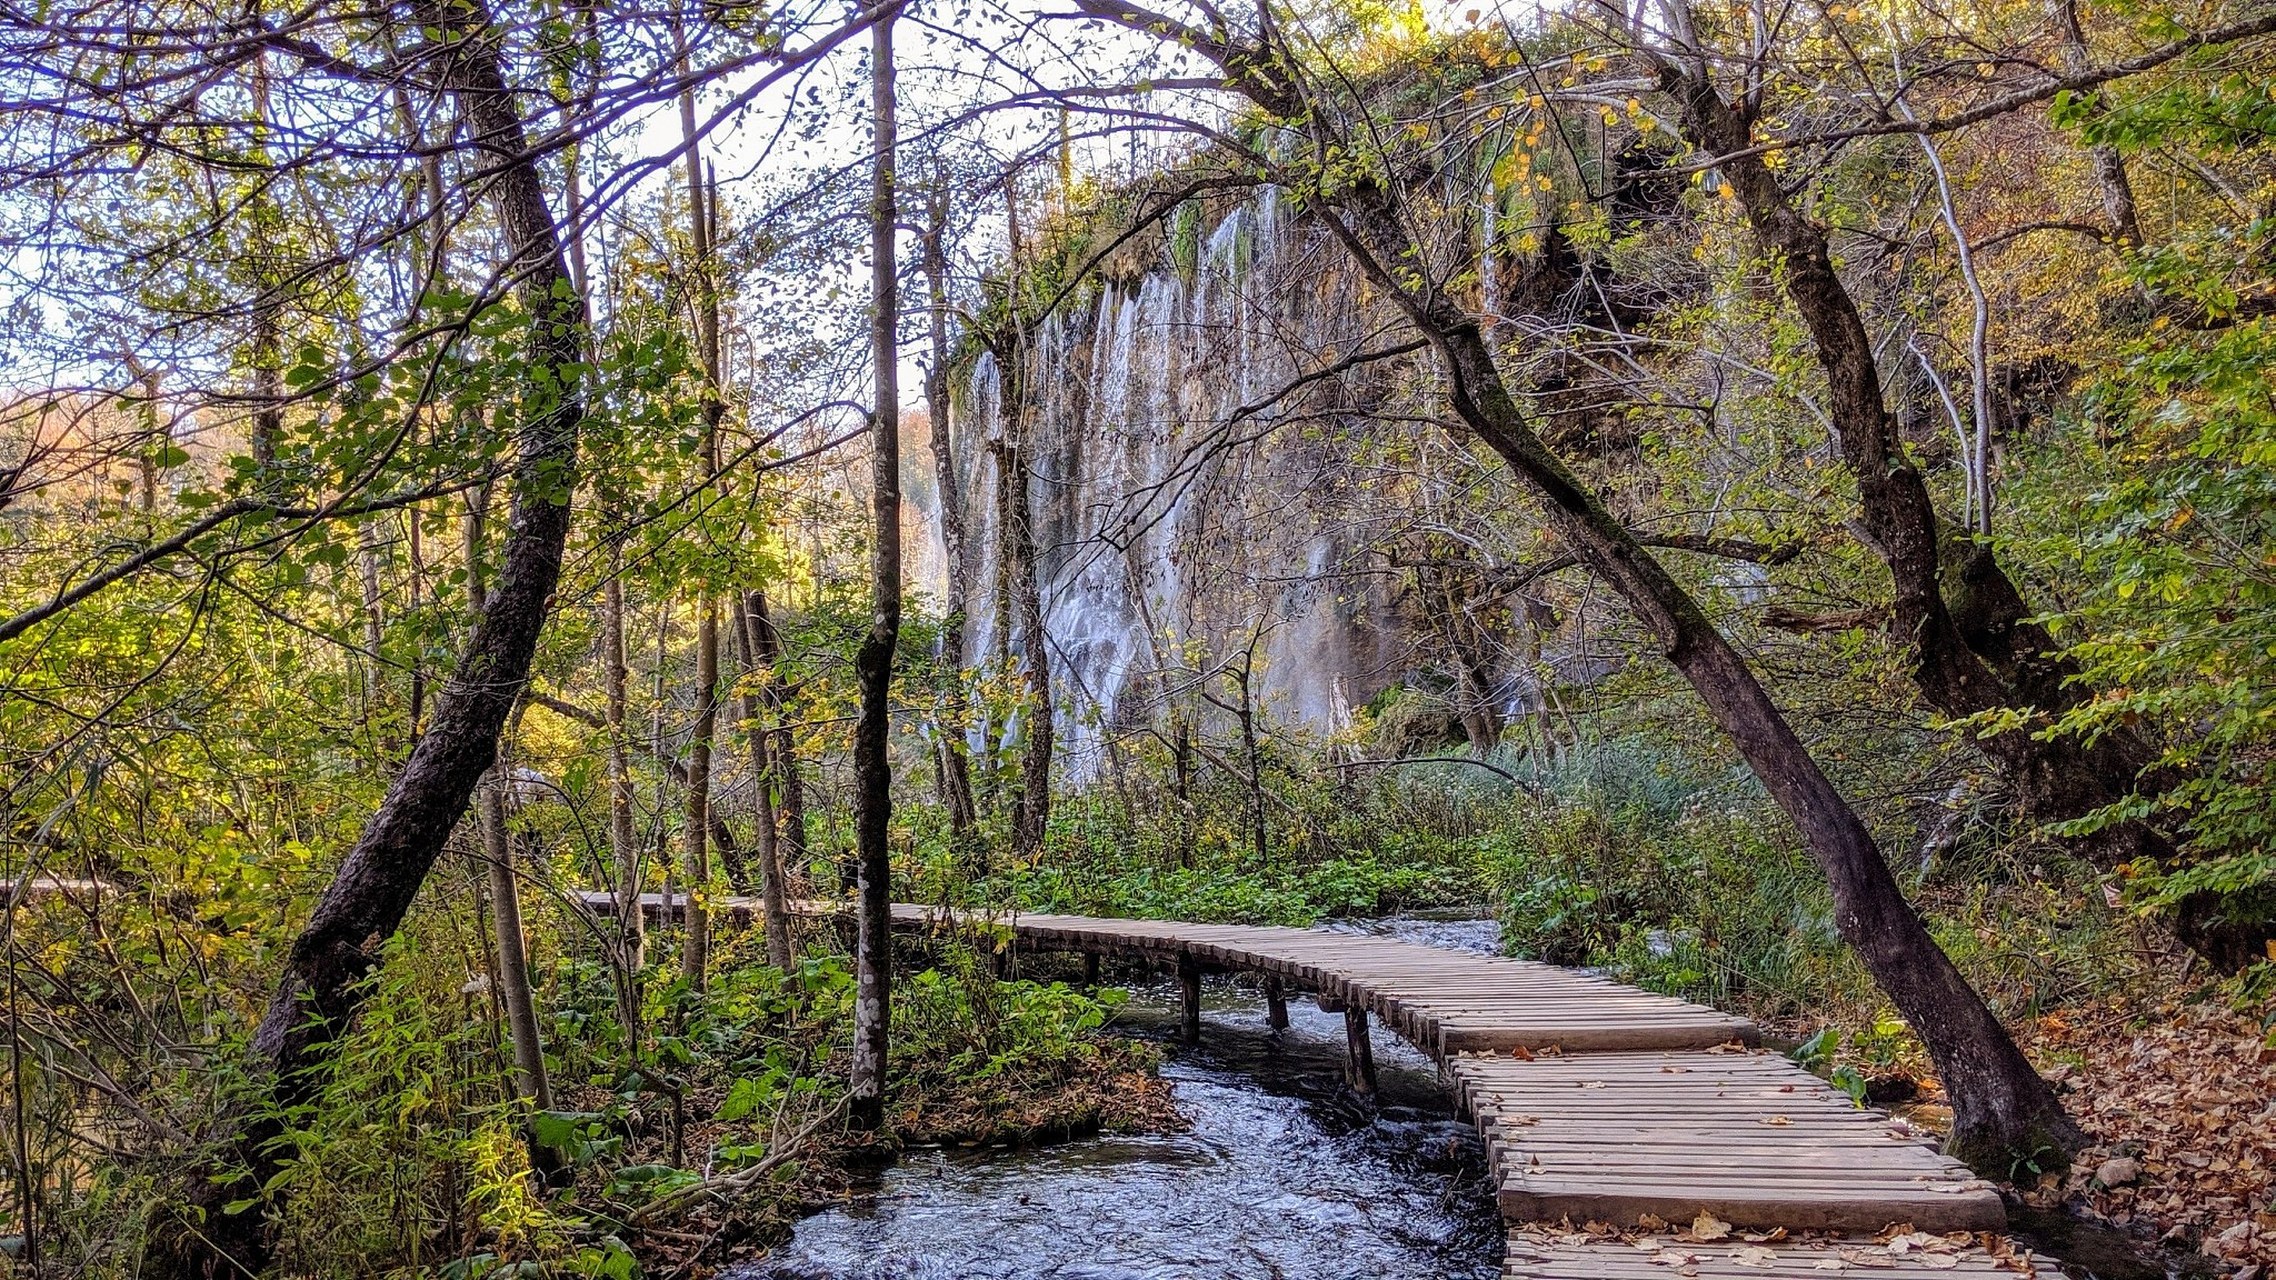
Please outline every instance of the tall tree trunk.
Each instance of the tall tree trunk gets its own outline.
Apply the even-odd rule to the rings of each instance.
[[[788,716],[787,687],[782,679],[783,643],[764,591],[754,591],[745,597],[746,616],[757,660],[770,675],[761,692],[772,726],[768,760],[775,786],[775,810],[779,823],[777,834],[777,859],[786,895],[797,891],[804,881],[808,846],[803,795],[794,731]]]
[[[373,715],[381,698],[384,669],[381,653],[385,628],[381,577],[383,548],[380,539],[380,521],[366,520],[358,529],[358,546],[361,607],[366,655],[360,665],[364,675],[365,717]]]
[[[499,1002],[506,1014],[519,1094],[538,1110],[550,1110],[552,1102],[528,966],[527,943],[522,921],[512,839],[507,820],[507,794],[511,786],[510,767],[502,752],[486,775],[475,799],[498,959],[496,969]],[[478,619],[487,605],[487,489],[472,491],[464,524],[468,602]],[[533,1166],[544,1167],[544,1155],[532,1142]],[[509,724],[519,717],[511,712]]]
[[[964,672],[967,662],[966,636],[970,570],[965,504],[953,441],[948,374],[949,363],[947,265],[944,241],[949,215],[947,180],[937,174],[927,200],[928,222],[921,237],[922,267],[927,280],[930,357],[925,386],[947,582],[940,631],[940,662],[946,687],[936,716],[943,800],[949,815],[952,835],[961,850],[976,858],[974,871],[986,874],[985,850],[976,841],[977,813],[964,737],[968,706]]]
[[[754,794],[755,851],[759,862],[762,905],[769,962],[788,975],[796,972],[795,948],[780,855],[776,800],[777,778],[772,747],[774,727],[779,720],[779,694],[775,688],[775,673],[765,660],[761,632],[765,624],[766,607],[764,592],[753,589],[742,598],[738,630],[747,673],[742,701]]]
[[[1040,568],[1033,527],[1031,481],[1026,451],[1029,423],[1027,364],[1030,355],[1025,332],[1015,328],[1008,351],[999,356],[1003,380],[1001,399],[1006,417],[1000,439],[989,443],[997,473],[1000,593],[1007,597],[1006,622],[1015,622],[1020,639],[1021,675],[1026,696],[1020,709],[1019,791],[1012,806],[1012,849],[1016,859],[1031,860],[1041,852],[1049,823],[1054,717],[1047,638],[1041,601]],[[1008,654],[1012,627],[999,629]]]
[[[898,276],[896,254],[896,88],[892,38],[897,8],[873,25],[872,94],[875,158],[871,211],[873,400],[872,417],[872,620],[855,659],[860,702],[854,745],[857,886],[855,1035],[850,1087],[852,1121],[871,1130],[883,1125],[891,1011],[890,821],[891,817],[890,690],[902,610],[898,425]]]
[[[1177,801],[1175,852],[1177,865],[1190,870],[1195,862],[1198,820],[1192,792],[1194,776],[1194,736],[1192,715],[1180,705],[1171,711],[1171,747],[1175,797]]]
[[[1685,137],[1709,155],[1726,157],[1720,166],[1762,247],[1780,259],[1787,293],[1807,328],[1828,382],[1827,408],[1847,466],[1857,482],[1863,526],[1894,579],[1893,633],[1909,651],[1913,682],[1931,708],[1954,720],[1997,710],[2036,709],[2025,725],[1974,739],[2034,817],[2046,822],[2074,818],[2125,799],[2139,784],[2155,791],[2159,779],[2143,777],[2155,759],[2149,743],[2127,730],[2094,739],[2043,733],[2054,715],[2093,695],[2070,678],[2075,675],[1986,542],[1966,538],[1940,519],[1887,407],[1874,351],[1859,311],[1835,270],[1825,233],[1793,206],[1776,174],[1752,148],[1752,120],[1725,100],[1703,73],[1660,63],[1660,85],[1680,104]],[[2234,917],[2220,895],[2199,893],[2170,912],[2167,923],[2187,946],[2230,972],[2265,958],[2263,947],[2276,928],[2263,906]],[[2105,869],[2132,862],[2169,867],[2180,858],[2169,836],[2145,821],[2116,822],[2082,843],[2082,851]]]
[[[1249,811],[1247,815],[1253,855],[1260,870],[1269,865],[1269,838],[1265,792],[1262,781],[1262,754],[1254,685],[1256,649],[1262,634],[1261,623],[1252,633],[1239,667],[1229,672],[1235,687],[1237,701],[1233,708],[1241,739]]]
[[[529,972],[527,942],[522,920],[515,863],[515,844],[508,825],[506,793],[511,781],[494,770],[489,781],[481,788],[478,810],[499,959],[500,996],[507,1015],[519,1094],[536,1110],[551,1110],[552,1098]]]
[[[711,823],[712,765],[718,706],[719,607],[708,584],[704,589],[697,634],[697,708],[689,755],[689,779],[684,840],[688,891],[681,970],[690,987],[699,991],[705,987],[709,948],[709,920],[706,900],[710,877],[708,850]],[[678,97],[685,156],[697,346],[704,372],[701,453],[706,487],[716,483],[720,465],[719,433],[725,410],[719,302],[711,213],[714,207],[705,172],[692,83]],[[675,22],[675,37],[683,40],[677,64],[684,78],[688,67],[684,39]]]
[[[639,903],[644,881],[642,851],[635,823],[636,797],[630,763],[628,712],[628,669],[625,626],[625,603],[621,579],[624,567],[621,546],[612,545],[608,578],[603,587],[602,636],[610,798],[610,836],[615,865],[617,922],[625,961],[627,991],[637,991],[640,974],[646,965],[644,916]],[[635,1034],[628,1022],[627,1035]]]
[[[259,1272],[271,1257],[261,1208],[223,1212],[232,1201],[259,1197],[285,1157],[281,1115],[314,1096],[337,1041],[354,1016],[385,941],[394,934],[496,752],[499,733],[526,681],[560,571],[570,523],[569,494],[585,410],[578,378],[565,375],[581,358],[584,305],[568,279],[538,168],[494,50],[491,20],[481,0],[414,5],[419,24],[439,34],[445,48],[426,64],[455,101],[485,159],[487,186],[523,309],[530,315],[530,378],[521,404],[511,519],[500,573],[451,678],[437,699],[433,720],[350,851],[287,956],[284,975],[253,1040],[272,1105],[250,1107],[239,1124],[235,1145],[243,1174],[217,1178],[210,1167],[192,1171],[184,1199],[203,1215],[199,1229],[172,1234],[154,1272],[194,1276]]]
[[[681,955],[681,973],[692,989],[704,989],[710,948],[707,904],[710,876],[708,852],[713,748],[717,718],[718,638],[716,603],[707,596],[703,601],[698,625],[696,671],[694,679],[697,704],[688,753],[683,868],[686,895],[685,924]]]
[[[602,597],[600,641],[604,684],[604,731],[608,740],[609,834],[615,882],[614,908],[624,973],[619,988],[621,1025],[629,1043],[639,1043],[641,973],[646,968],[646,929],[640,898],[644,881],[642,856],[635,825],[636,795],[631,771],[628,720],[628,664],[623,583],[625,568],[621,535],[610,533],[609,559]],[[589,279],[583,225],[585,213],[581,171],[583,146],[573,143],[563,151],[564,194],[567,216],[566,259],[573,284],[580,297],[588,297]],[[588,86],[597,80],[598,67],[584,67]],[[591,11],[586,10],[587,36],[591,37]],[[589,328],[586,349],[592,354]]]
[[[2113,145],[2098,142],[2087,148],[2114,242],[2123,254],[2140,249],[2144,243],[2136,200],[2123,154]],[[2056,17],[2063,35],[2062,64],[2066,73],[2075,74],[2088,69],[2092,60],[2080,19],[2077,0],[2056,0]],[[2098,115],[2101,108],[2098,100],[2095,106]]]
[[[426,570],[423,543],[423,512],[415,504],[406,512],[406,551],[409,580],[407,590],[408,609],[415,616],[421,611],[424,603]],[[412,649],[409,700],[406,724],[407,741],[414,746],[423,734],[426,711],[427,673],[423,646]]]
[[[282,216],[268,187],[276,175],[257,170],[253,176],[256,188],[247,205],[256,234],[249,249],[253,291],[251,306],[252,331],[250,346],[252,413],[249,444],[260,488],[275,492],[283,478],[276,473],[277,449],[283,436],[285,395],[282,320],[283,283],[281,266]],[[253,151],[256,165],[266,166],[270,108],[266,54],[255,56],[251,80],[255,123]]]

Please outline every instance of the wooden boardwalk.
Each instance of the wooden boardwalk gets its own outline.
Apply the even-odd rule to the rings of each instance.
[[[1206,971],[1262,974],[1275,1023],[1283,1026],[1285,993],[1305,990],[1346,1015],[1354,1087],[1372,1089],[1370,1014],[1431,1055],[1485,1141],[1504,1216],[1514,1224],[1573,1224],[1679,1234],[1702,1217],[1732,1229],[1727,1245],[1663,1237],[1672,1259],[1595,1232],[1544,1233],[1514,1226],[1508,1275],[1533,1280],[1588,1280],[1716,1274],[1785,1278],[1856,1269],[1989,1270],[1989,1254],[1886,1249],[1868,1238],[1901,1223],[1924,1233],[1999,1232],[2006,1222],[1997,1190],[1882,1113],[1863,1108],[1779,1055],[1763,1051],[1752,1024],[1708,1008],[1555,966],[1448,951],[1387,938],[1307,929],[1194,924],[1038,914],[995,917],[955,912],[961,925],[1006,930],[1018,950],[1071,952],[1136,960],[1178,972],[1185,992],[1187,1035],[1199,1034],[1199,976]],[[948,918],[934,908],[895,905],[896,927],[912,931],[940,929]],[[1789,1241],[1779,1231],[1840,1233],[1852,1239]],[[802,917],[837,913],[838,904],[799,903]],[[733,898],[722,909],[748,915],[756,902]],[[665,910],[661,897],[649,894],[651,914]]]

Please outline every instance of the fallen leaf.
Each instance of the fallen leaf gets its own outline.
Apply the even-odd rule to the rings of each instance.
[[[1701,1241],[1711,1241],[1727,1238],[1731,1232],[1731,1224],[1720,1220],[1708,1213],[1702,1212],[1695,1219],[1691,1227],[1692,1236]]]
[[[1943,1237],[1926,1232],[1908,1231],[1896,1235],[1888,1240],[1885,1247],[1888,1253],[1895,1256],[1905,1256],[1949,1244]]]

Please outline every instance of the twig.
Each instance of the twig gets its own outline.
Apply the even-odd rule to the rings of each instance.
[[[780,1166],[801,1154],[808,1141],[828,1122],[834,1120],[845,1106],[848,1097],[842,1094],[838,1101],[811,1119],[788,1139],[755,1163],[731,1173],[718,1175],[668,1191],[633,1213],[627,1220],[631,1225],[642,1225],[678,1209],[686,1203],[702,1197],[727,1197],[747,1190]]]

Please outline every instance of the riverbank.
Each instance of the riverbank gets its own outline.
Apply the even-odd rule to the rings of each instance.
[[[645,1276],[698,1277],[758,1259],[789,1238],[799,1221],[845,1203],[902,1161],[924,1151],[1003,1152],[1098,1138],[1117,1139],[1178,1133],[1187,1126],[1161,1070],[1160,1046],[1109,1024],[1127,997],[1119,987],[1083,988],[1051,963],[1021,981],[997,981],[979,956],[952,947],[939,965],[905,969],[899,983],[891,1108],[882,1133],[850,1130],[822,1100],[820,1082],[837,1080],[844,1047],[838,1012],[808,1028],[807,1053],[793,1074],[774,1078],[714,1070],[682,1100],[685,1114],[699,1117],[674,1138],[655,1132],[584,1171],[578,1201],[610,1207],[593,1219],[608,1244],[623,1248]],[[730,1164],[761,1173],[709,1194],[688,1194],[666,1214],[653,1211],[667,1188],[635,1189],[626,1174],[654,1168],[673,1178],[717,1178]],[[682,1172],[674,1149],[694,1155],[698,1167]],[[750,1102],[763,1094],[774,1109],[770,1119]],[[815,1096],[802,1112],[793,1096],[801,1089]],[[605,1106],[609,1100],[598,1091],[580,1105]],[[777,1052],[769,1069],[779,1072],[789,1060]],[[811,1127],[785,1117],[821,1116]]]
[[[2241,982],[2206,983],[2180,998],[2153,1000],[2119,994],[2065,1004],[2017,1024],[2018,1041],[2092,1140],[2067,1166],[2018,1164],[2008,1180],[2018,1230],[2057,1256],[2078,1257],[2099,1276],[2228,1276],[2236,1280],[2264,1280],[2276,1263],[2276,1044],[2270,1044],[2276,1001],[2250,998]],[[1820,1071],[1927,1132],[1943,1132],[1951,1112],[1925,1055],[1902,1024],[1852,1013],[1841,1023],[1801,1015],[1768,1023]]]

